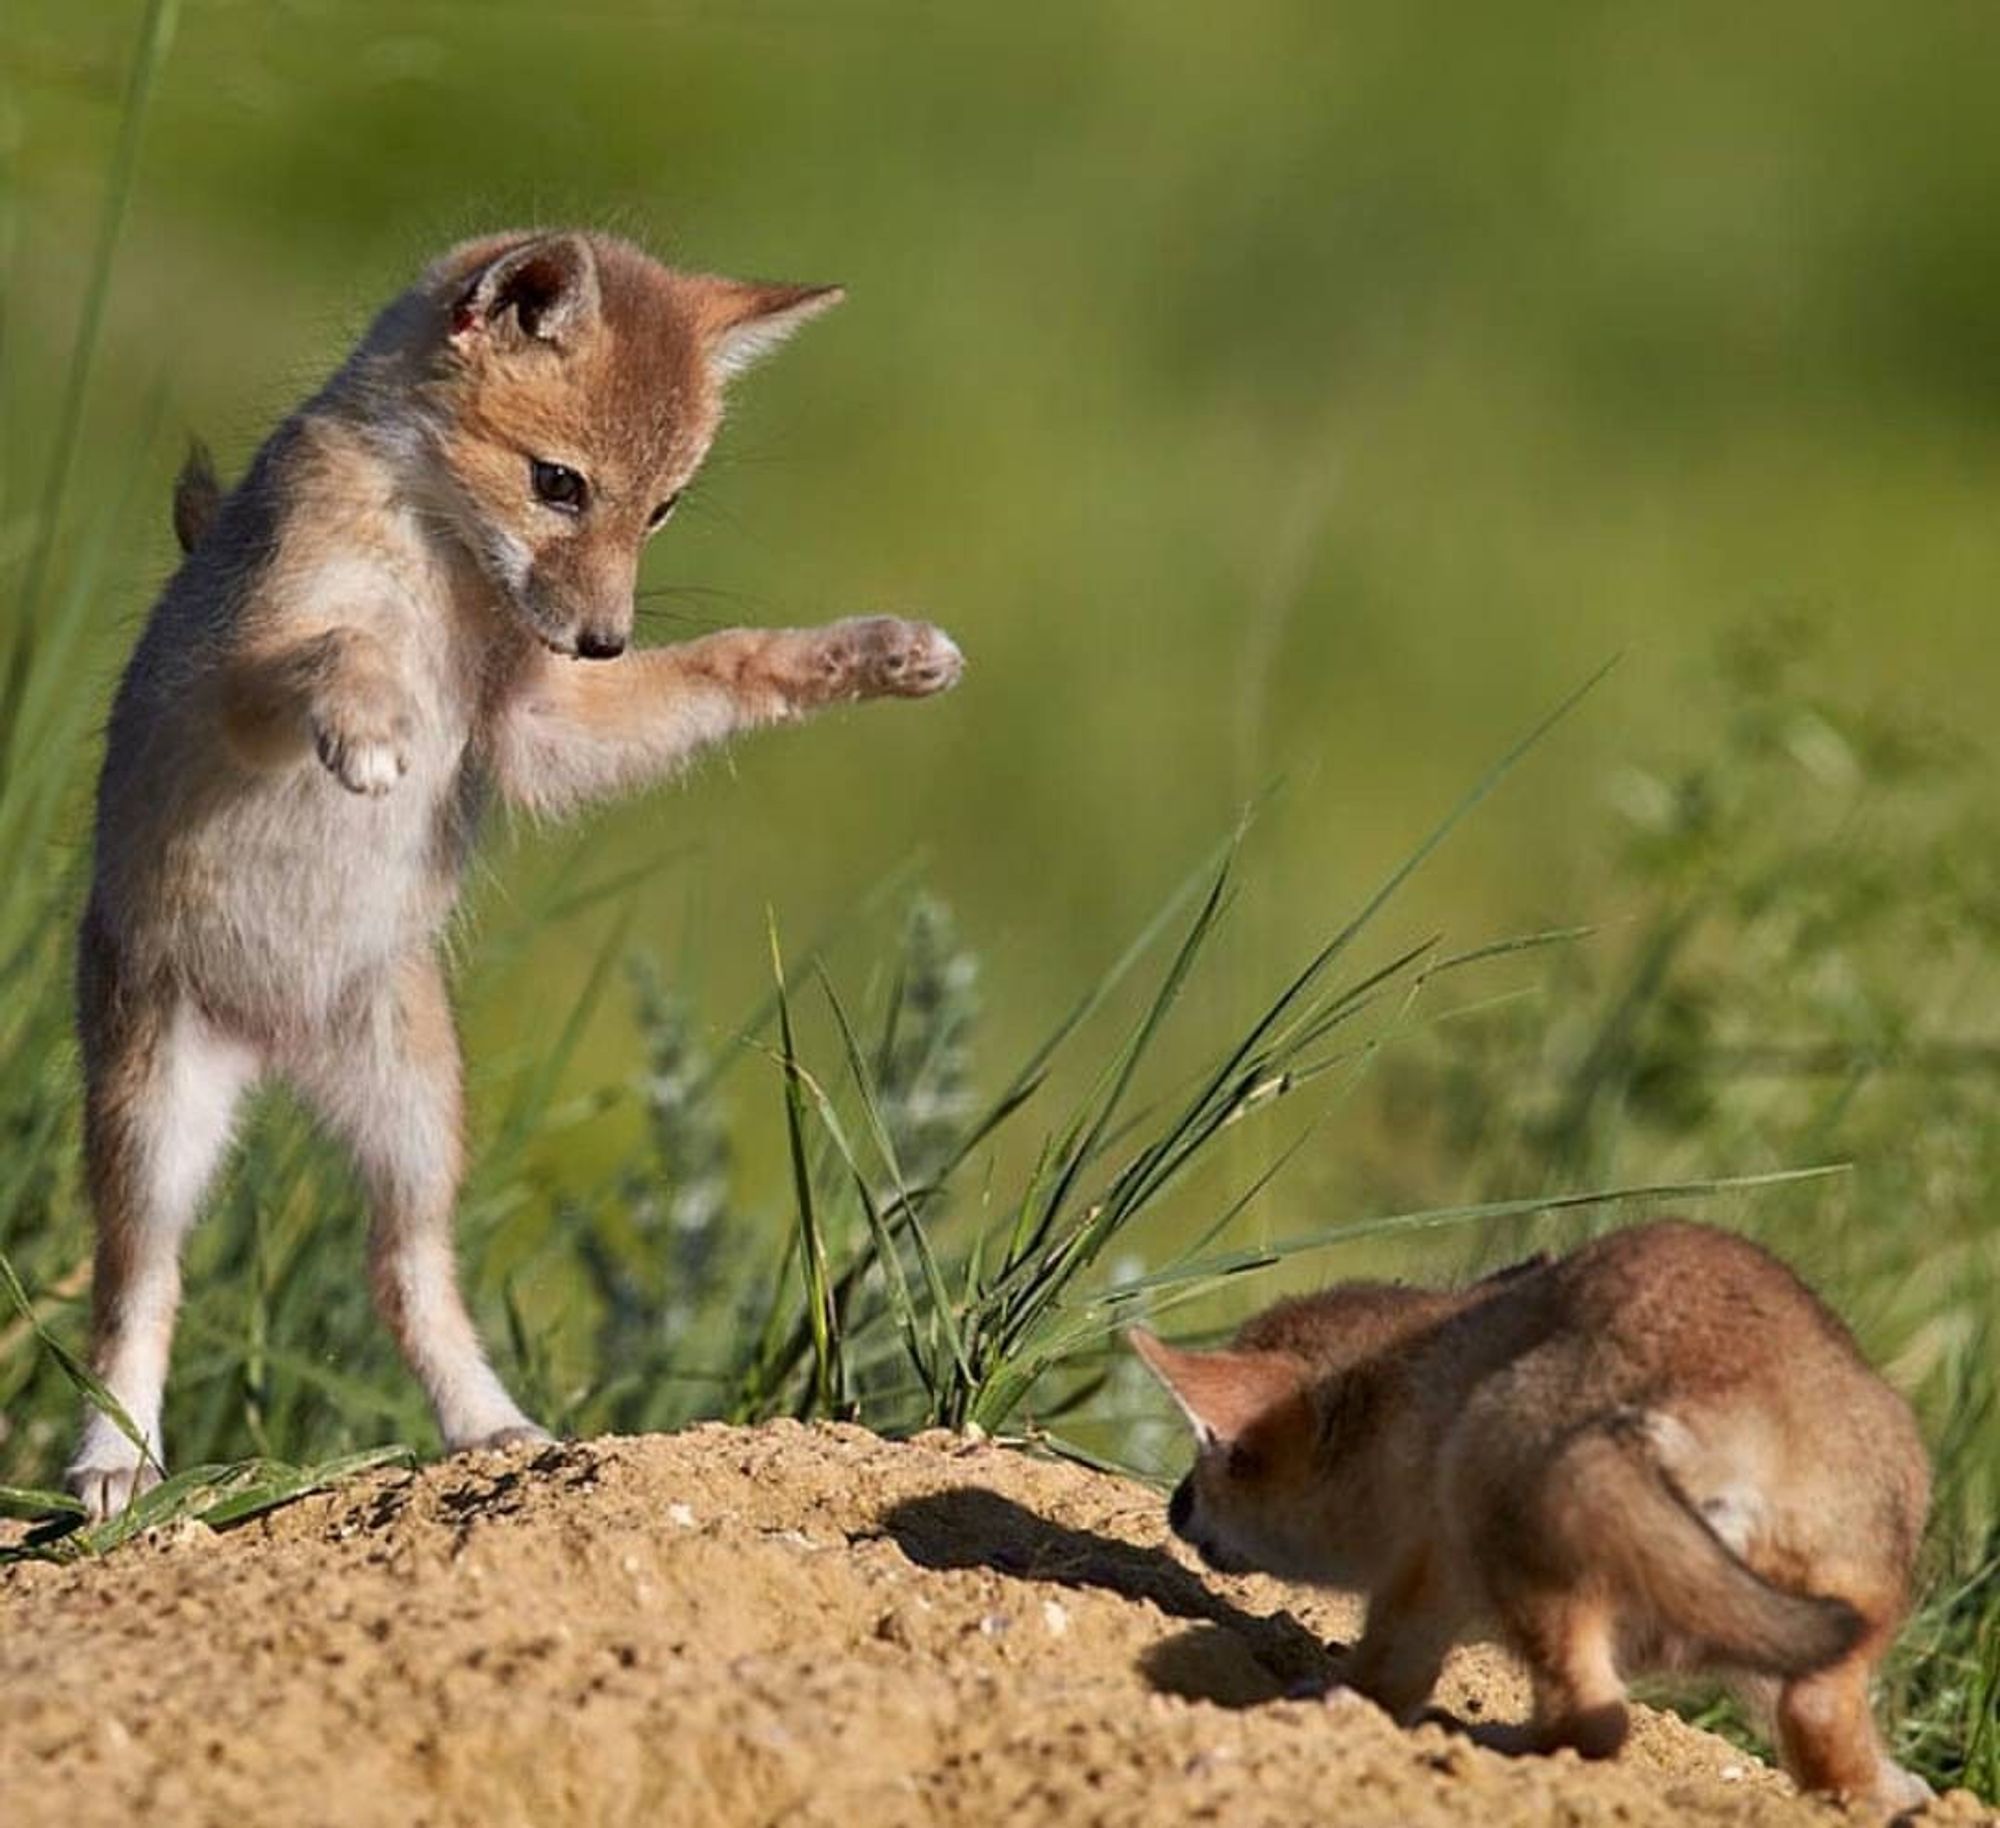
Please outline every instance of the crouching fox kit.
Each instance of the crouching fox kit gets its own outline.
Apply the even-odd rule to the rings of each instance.
[[[239,1098],[266,1074],[284,1078],[351,1152],[370,1198],[372,1289],[452,1448],[540,1435],[488,1366],[457,1289],[449,1227],[461,1168],[459,1056],[436,945],[487,798],[555,814],[663,775],[701,746],[846,699],[927,696],[956,682],[959,652],[935,627],[878,616],[809,629],[728,631],[653,651],[627,651],[640,549],[669,517],[716,435],[727,379],[840,298],[837,288],[742,282],[671,271],[606,235],[518,233],[457,246],[387,308],[335,376],[271,435],[233,491],[192,464],[174,503],[185,559],[152,612],[110,716],[79,965],[87,1170],[96,1223],[94,1365],[149,1444],[145,1454],[100,1412],[88,1417],[68,1478],[92,1515],[110,1513],[158,1476],[162,1392],[179,1286],[178,1252],[228,1139]]]
[[[1536,1259],[1455,1292],[1355,1283],[1280,1304],[1247,1323],[1227,1351],[1184,1352],[1137,1331],[1132,1343],[1192,1421],[1198,1460],[1169,1507],[1172,1527],[1219,1569],[1255,1569],[1366,1594],[1366,1624],[1342,1680],[1405,1720],[1423,1708],[1452,1643],[1482,1627],[1521,1655],[1533,1680],[1528,1746],[1608,1757],[1627,1736],[1624,1674],[1663,1667],[1707,1667],[1751,1679],[1772,1702],[1783,1761],[1801,1786],[1901,1809],[1929,1792],[1885,1757],[1869,1712],[1869,1678],[1901,1622],[1929,1498],[1928,1462],[1907,1405],[1869,1369],[1842,1323],[1775,1259],[1747,1241],[1707,1227],[1665,1221],[1612,1233],[1559,1260]]]

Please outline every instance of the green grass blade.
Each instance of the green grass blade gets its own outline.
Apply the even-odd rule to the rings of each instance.
[[[176,0],[147,0],[119,116],[119,126],[80,316],[67,367],[31,550],[18,600],[18,625],[4,680],[0,680],[0,795],[13,775],[19,706],[34,673],[39,614],[46,592],[77,449],[123,223],[135,183],[142,131],[154,85],[168,53],[178,9]]]
[[[414,1459],[409,1449],[398,1443],[358,1451],[311,1466],[297,1467],[267,1462],[261,1469],[262,1475],[200,1513],[202,1522],[215,1529],[223,1529],[315,1493],[330,1490],[368,1472],[390,1465],[409,1466]]]
[[[1175,1265],[1126,1282],[1100,1299],[1106,1302],[1129,1303],[1154,1290],[1183,1287],[1265,1268],[1293,1257],[1358,1241],[1502,1219],[1647,1200],[1698,1200],[1827,1178],[1849,1172],[1846,1163],[1691,1181],[1653,1183],[1414,1210],[1353,1221],[1236,1252]]]
[[[85,1517],[89,1513],[83,1502],[66,1493],[0,1484],[0,1511],[37,1520],[55,1517]]]
[[[1003,1265],[996,1290],[1006,1300],[1005,1332],[1017,1330],[1022,1318],[1022,1304],[1032,1312],[1047,1291],[1057,1288],[1079,1265],[1093,1226],[1090,1220],[1051,1244],[1052,1234],[1064,1206],[1128,1090],[1140,1064],[1179,997],[1226,904],[1234,851],[1216,871],[1206,895],[1151,1000],[1079,1106],[1056,1149],[1054,1170],[1026,1228],[1025,1247],[1020,1257]]]
[[[1236,852],[1244,829],[1239,823],[1228,838],[1220,842],[1169,893],[1131,941],[1039,1043],[985,1112],[968,1127],[966,1134],[935,1178],[940,1182],[1031,1099],[1044,1081],[1051,1062],[1073,1035],[1101,1009],[1199,891]]]
[[[951,1296],[904,1176],[894,1144],[876,1098],[872,1076],[846,1011],[823,968],[817,974],[832,1012],[871,1133],[897,1194],[896,1208],[909,1236],[931,1304],[932,1319],[945,1338],[946,1347],[960,1378],[969,1383],[972,1378]],[[857,1180],[865,1204],[871,1208],[871,1222],[881,1226],[883,1221],[872,1210],[874,1203],[857,1168]],[[894,1246],[883,1227],[881,1247],[886,1259],[894,1260]],[[843,1153],[853,1167],[852,1152],[843,1146]]]
[[[24,1323],[74,1389],[106,1416],[137,1449],[147,1463],[158,1469],[159,1462],[150,1443],[108,1387],[42,1324],[8,1256],[0,1251],[0,1289],[6,1293]]]
[[[797,1054],[790,1005],[774,912],[767,909],[767,928],[780,1034],[787,1131],[799,1244],[813,1353],[813,1399],[819,1414],[841,1415],[845,1406],[840,1317],[832,1288],[824,1236],[818,1214],[804,1131],[806,1096],[802,1069]]]
[[[880,1267],[889,1306],[904,1337],[907,1356],[927,1392],[935,1399],[937,1386],[923,1346],[924,1328],[896,1244],[878,1201],[829,1095],[810,1072],[796,1064],[791,1070],[814,1107],[824,1131],[849,1173],[870,1234],[873,1254],[856,1260],[842,1275],[831,1305],[836,1314],[844,1312],[843,1294],[861,1281],[871,1263]]]

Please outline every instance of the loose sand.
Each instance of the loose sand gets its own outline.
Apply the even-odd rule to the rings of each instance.
[[[1403,1733],[1369,1706],[1282,1699],[1335,1667],[1325,1642],[1352,1632],[1350,1609],[1275,1582],[1198,1573],[1166,1538],[1158,1499],[1142,1487],[943,1435],[895,1445],[854,1429],[774,1425],[482,1455],[369,1479],[221,1535],[186,1524],[91,1564],[0,1569],[0,1824],[46,1824],[446,1824],[993,1823],[1644,1824],[1828,1824],[1845,1819],[1725,1743],[1650,1710],[1615,1765],[1498,1757],[1432,1726]],[[1440,1699],[1466,1718],[1515,1716],[1523,1689],[1504,1659],[1483,1650],[1456,1658]],[[1962,1795],[1926,1812],[1937,1823],[1993,1820]]]

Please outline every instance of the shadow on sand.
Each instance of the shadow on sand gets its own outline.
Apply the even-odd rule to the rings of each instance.
[[[1162,1550],[1055,1523],[988,1489],[967,1486],[900,1502],[882,1514],[881,1529],[914,1564],[931,1569],[987,1568],[1009,1577],[1110,1592],[1150,1604],[1170,1617],[1194,1622],[1191,1628],[1149,1647],[1140,1660],[1141,1674],[1159,1691],[1233,1707],[1251,1707],[1295,1692],[1323,1690],[1333,1677],[1336,1653],[1285,1611],[1265,1616],[1248,1612],[1212,1591],[1198,1576]]]

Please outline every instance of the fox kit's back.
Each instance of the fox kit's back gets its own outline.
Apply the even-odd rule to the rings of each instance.
[[[1902,1619],[1928,1502],[1928,1464],[1909,1409],[1869,1368],[1839,1320],[1779,1262],[1747,1241],[1707,1227],[1662,1222],[1608,1235],[1560,1261],[1530,1264],[1451,1293],[1361,1284],[1282,1304],[1247,1324],[1227,1352],[1182,1353],[1142,1333],[1134,1341],[1194,1422],[1201,1450],[1171,1509],[1176,1528],[1218,1566],[1252,1566],[1366,1592],[1370,1614],[1344,1680],[1402,1716],[1423,1706],[1452,1642],[1485,1624],[1523,1655],[1536,1686],[1529,1744],[1609,1755],[1626,1737],[1625,1671],[1700,1665],[1774,1681],[1779,1747],[1802,1784],[1900,1807],[1924,1792],[1883,1754],[1868,1709],[1868,1679]]]
[[[607,235],[517,233],[455,247],[387,308],[329,383],[273,433],[233,491],[197,462],[176,489],[175,523],[188,555],[154,610],[121,686],[109,728],[79,966],[87,1166],[98,1231],[93,1289],[95,1366],[144,1438],[141,1446],[100,1413],[88,1418],[69,1479],[94,1515],[118,1508],[160,1475],[160,1409],[183,1240],[226,1145],[240,1096],[265,1075],[284,1077],[355,1157],[375,1209],[370,1248],[374,1292],[453,1447],[536,1434],[481,1352],[455,1286],[449,1226],[461,1169],[459,1056],[437,946],[484,803],[495,796],[536,814],[558,813],[667,774],[702,746],[847,699],[935,694],[957,680],[958,649],[931,625],[877,615],[809,629],[730,630],[677,647],[628,652],[637,564],[707,455],[731,378],[839,299],[839,290],[674,273]]]

